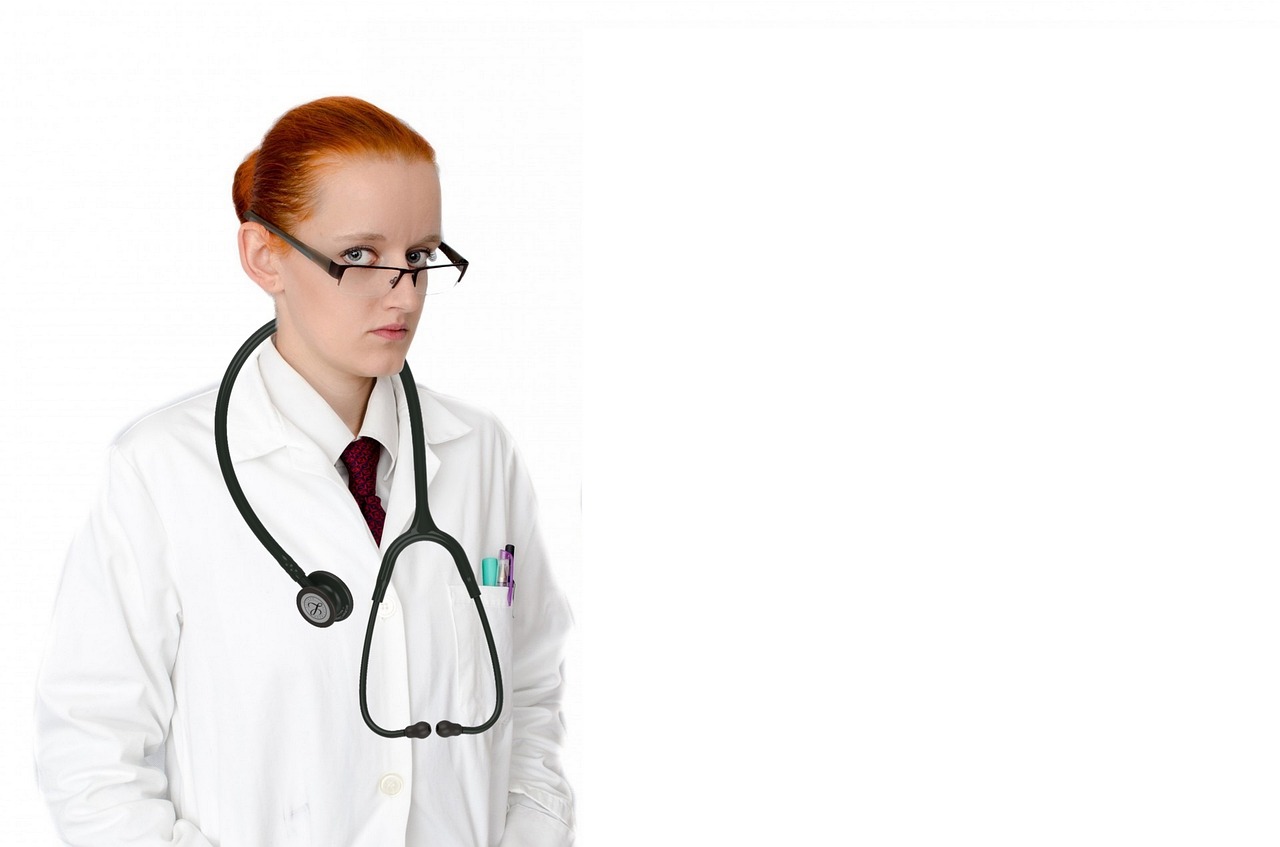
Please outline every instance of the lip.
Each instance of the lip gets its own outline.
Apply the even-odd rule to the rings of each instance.
[[[372,333],[381,337],[393,340],[399,340],[407,337],[407,325],[388,325],[371,331]]]

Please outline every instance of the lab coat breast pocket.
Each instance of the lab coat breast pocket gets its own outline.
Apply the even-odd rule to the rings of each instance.
[[[457,687],[463,702],[466,725],[479,725],[492,716],[495,699],[493,671],[484,631],[474,602],[463,585],[452,585],[452,612],[456,641],[458,674]],[[481,586],[481,600],[492,633],[501,671],[504,702],[497,726],[509,722],[512,705],[513,606],[507,605],[507,587]]]

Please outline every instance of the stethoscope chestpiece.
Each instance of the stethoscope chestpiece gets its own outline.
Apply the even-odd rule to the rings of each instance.
[[[297,596],[297,606],[304,619],[309,623],[318,627],[326,627],[349,616],[353,607],[353,601],[349,590],[343,582],[333,574],[323,571],[314,571],[307,577],[311,585],[302,587]]]

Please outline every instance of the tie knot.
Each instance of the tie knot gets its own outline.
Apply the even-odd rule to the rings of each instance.
[[[374,493],[377,468],[381,444],[374,439],[366,436],[351,442],[342,453],[341,459],[347,468],[349,475],[350,488],[355,496],[367,496]]]

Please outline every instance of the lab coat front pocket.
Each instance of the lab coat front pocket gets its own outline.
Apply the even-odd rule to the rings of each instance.
[[[452,611],[457,650],[458,688],[464,704],[462,713],[466,718],[462,723],[473,726],[486,722],[493,713],[495,699],[494,676],[485,635],[475,603],[463,585],[453,585],[452,590]],[[513,634],[513,607],[507,605],[507,587],[481,586],[481,601],[490,626],[501,672],[504,701],[498,725],[508,722],[511,711]]]

